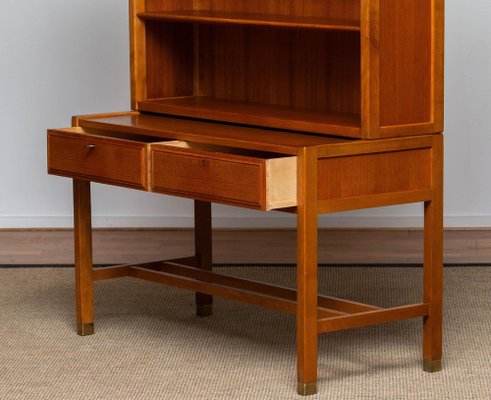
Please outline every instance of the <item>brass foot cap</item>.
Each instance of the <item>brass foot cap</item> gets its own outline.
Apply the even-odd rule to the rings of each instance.
[[[196,312],[197,316],[202,317],[207,317],[212,315],[213,313],[213,309],[212,304],[208,304],[204,305],[197,305]]]
[[[300,383],[299,381],[297,388],[299,396],[300,395],[304,396],[315,395],[317,392],[317,384],[316,382],[310,383]]]
[[[86,336],[94,334],[94,324],[92,323],[88,324],[78,324],[77,327],[77,334],[80,336]]]
[[[423,367],[424,371],[432,373],[433,372],[437,372],[442,370],[442,361],[440,360],[424,360],[423,365]]]

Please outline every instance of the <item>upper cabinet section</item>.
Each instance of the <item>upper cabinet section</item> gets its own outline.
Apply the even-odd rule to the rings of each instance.
[[[441,132],[443,116],[443,0],[145,0],[130,0],[131,42],[132,107],[136,110],[193,118],[364,139]]]

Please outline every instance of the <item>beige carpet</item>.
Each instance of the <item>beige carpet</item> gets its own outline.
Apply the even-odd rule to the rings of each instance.
[[[193,294],[187,292],[129,278],[96,284],[96,335],[82,338],[74,333],[73,269],[0,269],[0,400],[29,399],[146,399],[301,399],[296,395],[295,322],[292,316],[217,298],[213,317],[202,319],[194,316]],[[415,320],[321,336],[319,354],[319,394],[310,399],[491,399],[491,268],[446,268],[445,348],[444,371],[436,374],[425,374],[420,367],[421,321]],[[397,268],[322,268],[320,274],[322,292],[385,306],[415,302],[420,300],[421,269]],[[229,273],[291,285],[294,277],[294,268],[221,268]]]

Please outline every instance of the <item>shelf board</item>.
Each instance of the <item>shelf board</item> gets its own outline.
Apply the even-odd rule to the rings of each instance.
[[[156,20],[195,23],[214,24],[239,25],[265,26],[295,28],[329,30],[356,31],[360,31],[360,22],[355,20],[314,17],[305,17],[282,15],[256,14],[251,13],[229,12],[198,10],[190,11],[143,12],[138,14],[138,17],[144,20]]]
[[[180,97],[176,98],[152,99],[139,102],[139,110],[144,111],[186,117],[228,122],[273,128],[301,131],[313,133],[361,138],[360,115],[354,114],[296,108],[266,104],[254,103],[207,97]]]

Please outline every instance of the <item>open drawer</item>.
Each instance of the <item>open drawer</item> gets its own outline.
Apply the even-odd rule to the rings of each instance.
[[[287,156],[280,154],[180,141],[174,141],[151,145],[151,190],[156,192],[233,205],[237,205],[264,210],[268,210],[296,206],[297,159],[295,156]]]
[[[48,172],[52,174],[88,180],[144,190],[148,190],[148,175],[149,167],[148,163],[149,145],[155,142],[160,142],[164,139],[118,132],[101,131],[76,127],[74,128],[48,130]]]

